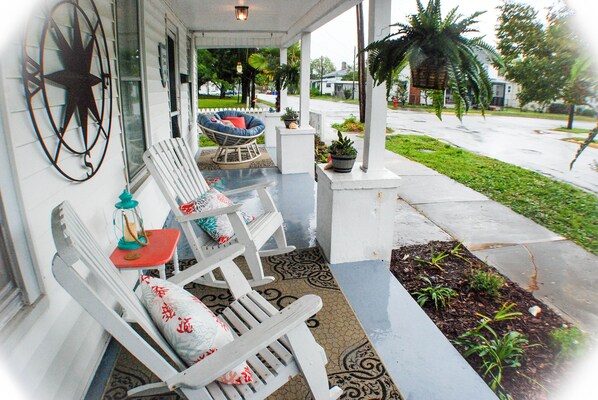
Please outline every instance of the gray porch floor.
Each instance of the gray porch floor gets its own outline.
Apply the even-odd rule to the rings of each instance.
[[[331,265],[332,272],[370,339],[405,399],[447,400],[469,398],[482,399],[496,399],[495,395],[441,333],[389,271],[388,264],[374,261]],[[307,174],[281,175],[276,168],[207,171],[203,173],[206,178],[223,177],[223,185],[228,189],[266,181],[273,183],[269,190],[285,219],[285,229],[289,244],[302,248],[316,246],[316,182]],[[420,227],[415,242],[443,239],[450,240],[449,236],[416,212],[408,209],[406,203],[400,201],[396,220],[400,221],[407,214]],[[259,202],[253,193],[233,198],[244,203],[248,212],[259,212]],[[410,236],[403,233],[404,223],[396,224],[395,242],[400,245]],[[179,248],[179,258],[193,258],[190,250],[183,240]]]

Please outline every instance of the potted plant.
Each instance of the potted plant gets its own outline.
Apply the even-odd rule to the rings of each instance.
[[[478,32],[471,26],[478,22],[476,18],[484,12],[477,12],[466,18],[457,13],[457,7],[453,8],[442,20],[440,0],[429,0],[428,5],[424,8],[420,0],[417,1],[418,12],[410,16],[408,24],[399,23],[391,25],[399,29],[381,40],[371,43],[364,51],[369,52],[368,62],[370,73],[376,85],[385,82],[389,94],[392,84],[393,72],[402,70],[409,63],[413,86],[432,90],[432,99],[436,114],[440,120],[443,104],[444,90],[449,87],[454,99],[456,116],[461,119],[464,112],[469,109],[472,96],[475,103],[483,107],[493,98],[491,81],[479,55],[485,57],[497,65],[502,65],[499,54],[480,37],[468,38],[463,35],[467,32]]]
[[[352,170],[357,155],[357,151],[353,145],[355,143],[346,136],[344,138],[340,131],[337,131],[338,139],[333,141],[329,148],[331,159],[332,167],[335,172],[348,173]]]
[[[297,111],[296,111],[291,107],[286,107],[284,113],[280,116],[281,121],[284,121],[286,129],[290,128],[290,124],[294,122],[296,124],[297,124],[299,119],[299,115]]]

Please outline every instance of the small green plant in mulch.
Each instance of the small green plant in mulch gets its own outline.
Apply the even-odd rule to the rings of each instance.
[[[559,357],[568,358],[566,357],[579,356],[585,348],[586,342],[586,337],[582,331],[575,327],[570,327],[566,325],[554,330],[550,332],[551,345],[558,351]]]
[[[440,264],[442,260],[451,255],[451,252],[442,251],[436,254],[435,249],[431,248],[430,253],[430,259],[425,259],[418,257],[414,258],[416,261],[438,269],[443,272],[445,271]]]
[[[342,132],[364,132],[365,128],[363,123],[358,120],[355,116],[351,114],[348,118],[347,118],[341,123],[335,123],[331,125],[333,128]],[[387,127],[385,132],[390,133],[394,132],[393,128]]]
[[[500,290],[505,283],[505,278],[493,272],[479,269],[471,272],[467,277],[469,282],[469,286],[474,290],[485,293],[489,296],[495,298],[500,295]]]
[[[468,152],[426,136],[404,135],[394,135],[387,138],[387,149],[431,168],[469,187],[510,208],[516,212],[557,233],[564,236],[593,253],[598,255],[598,196],[532,171],[493,159]]]
[[[412,293],[413,295],[417,296],[416,301],[422,308],[429,301],[433,302],[434,306],[437,311],[448,307],[452,298],[459,294],[454,290],[441,284],[434,285],[429,277],[423,276],[418,277],[428,285],[421,288],[417,291]]]
[[[463,354],[465,358],[475,355],[480,358],[482,365],[482,376],[490,380],[489,385],[502,398],[507,399],[511,397],[504,392],[501,383],[505,368],[517,368],[521,365],[521,361],[526,349],[536,345],[530,344],[528,339],[518,331],[512,330],[500,336],[491,325],[495,323],[511,320],[521,316],[520,312],[510,311],[516,305],[505,303],[491,318],[482,314],[478,314],[481,318],[476,327],[463,333],[453,342],[458,345],[464,346],[466,350]]]
[[[327,163],[328,161],[329,149],[327,145],[322,141],[318,135],[314,135],[314,148],[315,150],[314,155],[314,159],[316,163]]]

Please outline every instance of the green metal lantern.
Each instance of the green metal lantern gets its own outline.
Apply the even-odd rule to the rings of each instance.
[[[143,226],[143,220],[138,205],[138,201],[134,200],[132,194],[125,189],[119,197],[121,201],[115,204],[116,209],[113,215],[113,223],[118,242],[118,248],[125,250],[131,250],[138,249],[148,244],[148,238]]]

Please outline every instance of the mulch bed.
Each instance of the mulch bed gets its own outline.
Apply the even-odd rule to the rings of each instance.
[[[531,292],[521,288],[508,279],[500,291],[500,296],[494,299],[482,292],[476,292],[469,287],[467,276],[473,270],[479,268],[497,271],[492,267],[488,266],[462,247],[458,256],[451,255],[439,262],[444,271],[416,260],[416,256],[429,261],[432,249],[435,255],[443,251],[449,252],[459,244],[455,242],[434,242],[423,245],[406,246],[392,251],[391,271],[410,294],[428,285],[419,276],[428,276],[434,285],[439,284],[449,287],[458,292],[458,296],[452,299],[448,308],[444,310],[436,311],[432,302],[424,304],[424,310],[448,339],[453,340],[465,332],[476,327],[481,318],[477,313],[492,317],[505,302],[517,304],[510,311],[518,311],[523,314],[515,319],[491,324],[500,337],[513,330],[519,331],[529,339],[529,344],[540,344],[540,346],[527,348],[519,368],[505,368],[502,381],[503,392],[509,393],[514,400],[527,399],[541,400],[549,398],[566,378],[572,362],[557,356],[557,351],[551,347],[549,332],[568,323],[532,296]],[[467,360],[476,371],[481,372],[482,361],[476,354],[469,356]],[[527,309],[537,305],[543,309],[535,318]],[[462,353],[466,350],[460,346],[454,345]]]

